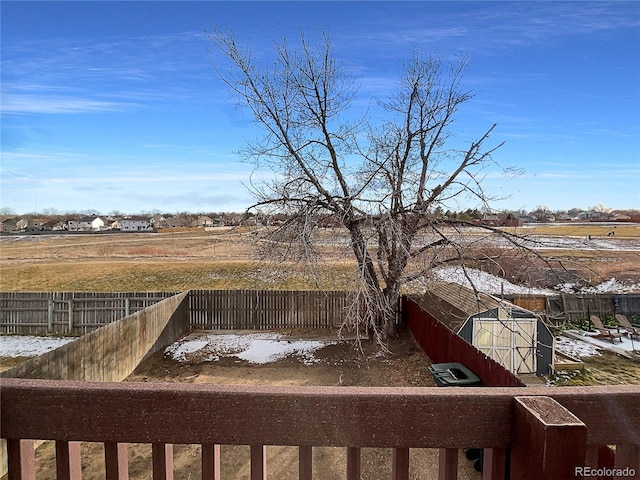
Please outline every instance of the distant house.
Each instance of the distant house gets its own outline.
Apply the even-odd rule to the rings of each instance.
[[[0,230],[4,233],[18,232],[18,227],[17,225],[19,220],[18,218],[6,218],[1,221],[0,222]]]
[[[177,217],[172,217],[167,219],[166,218],[167,227],[170,228],[183,228],[187,227],[188,222],[185,218]]]
[[[196,220],[192,223],[192,226],[205,228],[214,226],[215,223],[213,219],[208,216],[203,215],[199,215]]]
[[[37,232],[42,231],[47,229],[51,231],[51,227],[47,228],[46,221],[38,219],[24,218],[17,221],[16,226],[18,231],[29,232]]]
[[[17,221],[16,226],[18,231],[25,232],[27,229],[30,220],[26,218],[22,218]]]
[[[500,226],[501,221],[498,215],[497,214],[489,213],[485,213],[481,219],[481,223],[482,225],[491,226],[495,227]]]
[[[167,228],[168,226],[167,220],[164,216],[160,214],[156,214],[150,220],[150,222],[154,228],[158,229],[159,228]]]
[[[76,220],[69,220],[68,225],[68,231],[99,231],[105,229],[104,225],[104,221],[99,217],[95,216],[86,216]]]
[[[526,224],[537,223],[537,218],[533,216],[529,215],[519,215],[518,218],[522,224]]]
[[[522,226],[523,222],[518,218],[512,214],[510,213],[509,213],[502,223],[503,226],[508,227],[518,227]]]
[[[132,217],[128,218],[124,218],[120,220],[120,227],[121,231],[125,232],[137,232],[154,231],[154,227],[151,223],[151,219],[144,217]]]
[[[49,222],[52,231],[66,231],[68,227],[68,223],[65,221],[51,221],[53,222]]]
[[[123,220],[119,217],[111,217],[113,218],[108,218],[106,222],[105,222],[110,230],[120,230],[121,228],[121,220]]]
[[[606,221],[610,220],[610,214],[606,212],[597,211],[593,211],[583,212],[580,215],[581,219],[592,221]]]
[[[33,220],[33,226],[30,226],[29,231],[52,231],[54,226],[56,223],[55,221],[44,218],[45,219],[41,219]]]
[[[613,214],[611,218],[611,220],[616,221],[631,221],[631,216],[623,214]]]

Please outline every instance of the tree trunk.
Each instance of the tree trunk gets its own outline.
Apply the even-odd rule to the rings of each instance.
[[[385,298],[385,302],[388,306],[388,308],[385,312],[384,325],[383,325],[385,338],[398,336],[398,329],[400,321],[400,286],[398,282],[394,284],[386,287],[383,291],[383,295]]]

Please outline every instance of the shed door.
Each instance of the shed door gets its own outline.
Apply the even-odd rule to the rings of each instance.
[[[526,373],[536,373],[536,319],[504,320],[497,320],[493,318],[475,318],[473,326],[473,345],[488,356],[515,374]]]

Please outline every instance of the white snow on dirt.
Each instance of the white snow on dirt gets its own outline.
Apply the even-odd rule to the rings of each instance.
[[[433,271],[440,280],[452,283],[456,283],[470,287],[474,285],[477,290],[481,292],[494,295],[502,292],[505,294],[524,294],[553,295],[557,293],[552,290],[513,284],[505,279],[489,273],[474,269],[468,268],[465,270],[460,267],[446,267]]]
[[[556,351],[563,354],[567,355],[572,358],[579,359],[592,356],[600,355],[601,348],[597,346],[580,340],[560,336],[556,338]]]
[[[599,284],[594,286],[577,286],[571,283],[562,284],[557,286],[558,290],[565,293],[598,294],[599,293],[617,293],[621,294],[630,293],[635,293],[640,292],[640,283],[626,283],[618,280],[614,277]]]
[[[296,356],[304,363],[314,363],[316,360],[313,353],[317,350],[335,342],[310,340],[295,340],[288,337],[273,333],[255,333],[242,335],[230,334],[213,334],[195,339],[186,338],[176,342],[165,349],[164,354],[180,362],[205,361],[216,361],[223,357],[233,357],[255,364],[264,364],[274,362],[288,356]]]
[[[591,238],[563,236],[541,235],[525,235],[519,239],[512,239],[514,243],[536,250],[570,250],[593,251],[601,250],[616,251],[640,251],[640,240],[636,239],[617,239],[614,237],[595,237]],[[489,244],[507,247],[512,246],[512,243],[502,238],[492,238],[486,240]]]
[[[640,283],[626,283],[613,278],[594,286],[581,286],[571,283],[559,284],[554,290],[514,284],[503,278],[486,272],[470,268],[465,269],[458,267],[447,267],[434,270],[436,277],[443,281],[460,284],[471,288],[472,283],[478,291],[492,295],[507,294],[525,294],[553,296],[558,294],[558,292],[580,294],[611,293],[623,294],[640,292]]]
[[[35,336],[13,335],[0,335],[0,356],[12,358],[23,357],[34,357],[55,349],[60,347],[75,340],[75,337],[49,337]]]

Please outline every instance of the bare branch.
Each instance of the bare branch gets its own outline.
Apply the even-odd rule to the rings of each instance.
[[[467,61],[446,62],[440,59],[416,54],[406,64],[395,91],[379,104],[386,113],[379,116],[376,123],[365,115],[355,119],[350,116],[357,90],[346,70],[335,58],[329,35],[323,35],[315,44],[302,35],[297,49],[284,41],[275,44],[273,62],[268,66],[256,63],[249,49],[241,49],[232,34],[215,31],[209,37],[230,63],[229,71],[213,62],[217,73],[230,88],[236,99],[249,110],[265,134],[258,140],[248,145],[244,153],[259,167],[267,167],[273,174],[267,179],[252,186],[258,200],[255,206],[281,207],[292,215],[289,220],[264,236],[264,245],[311,264],[321,259],[315,244],[320,217],[330,215],[340,223],[348,236],[348,244],[357,267],[353,296],[346,323],[382,343],[388,335],[393,334],[398,320],[398,302],[403,282],[418,261],[427,261],[425,272],[444,263],[469,261],[464,246],[446,232],[433,212],[450,200],[472,195],[485,205],[489,199],[483,189],[482,170],[493,163],[492,155],[502,144],[486,148],[495,124],[463,151],[454,150],[449,144],[456,114],[474,95],[459,88]]]

